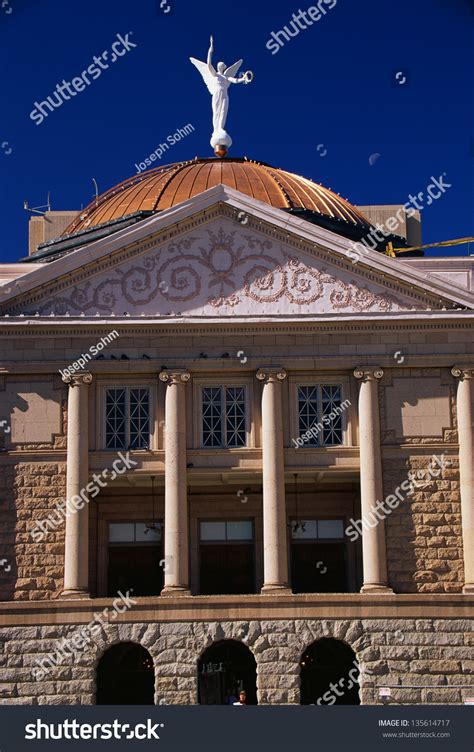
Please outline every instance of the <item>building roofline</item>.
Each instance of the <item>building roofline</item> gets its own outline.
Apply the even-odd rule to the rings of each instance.
[[[65,276],[71,276],[78,270],[93,263],[96,267],[101,259],[132,245],[137,244],[198,214],[224,204],[236,210],[236,220],[241,211],[274,226],[280,231],[295,235],[302,242],[325,248],[334,254],[355,273],[355,265],[350,262],[351,241],[343,236],[261,202],[234,189],[220,184],[178,205],[118,231],[112,235],[95,241],[60,258],[21,278],[14,283],[14,290],[3,296],[3,305],[38,288]],[[358,262],[359,268],[380,275],[384,275],[398,282],[415,288],[428,297],[435,297],[452,305],[474,308],[474,295],[467,290],[456,288],[440,279],[417,270],[398,259],[394,259],[378,252],[367,249]]]

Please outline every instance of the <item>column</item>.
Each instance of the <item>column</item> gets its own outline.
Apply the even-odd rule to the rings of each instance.
[[[289,591],[288,582],[287,527],[285,497],[284,454],[281,384],[287,374],[281,369],[259,369],[256,375],[257,379],[263,383],[262,402],[262,429],[261,433],[263,473],[263,516],[264,560],[264,582],[262,593],[279,594],[283,591]]]
[[[459,454],[460,491],[464,561],[464,580],[463,593],[474,594],[474,448],[473,425],[474,420],[473,399],[474,368],[461,368],[456,366],[451,369],[452,376],[459,379],[457,389],[457,414]]]
[[[88,415],[89,411],[88,386],[92,383],[92,375],[88,372],[79,372],[75,374],[63,376],[63,381],[69,385],[68,396],[67,437],[67,470],[66,493],[68,513],[66,520],[65,544],[64,585],[62,597],[69,598],[89,597],[88,571],[89,557],[89,516],[88,505],[80,495],[81,490],[85,489],[89,481],[88,451],[89,447]]]
[[[173,596],[190,595],[189,582],[189,545],[186,456],[186,422],[185,387],[190,378],[190,372],[183,370],[164,371],[159,374],[160,380],[166,383],[165,411],[165,529],[164,549],[165,555],[163,596]]]
[[[359,403],[360,482],[361,486],[361,514],[363,523],[362,542],[363,564],[363,580],[362,593],[389,593],[393,592],[388,586],[384,513],[374,513],[379,501],[383,505],[383,482],[380,439],[380,427],[378,381],[382,378],[384,371],[380,368],[367,367],[354,369],[354,377],[360,380]]]

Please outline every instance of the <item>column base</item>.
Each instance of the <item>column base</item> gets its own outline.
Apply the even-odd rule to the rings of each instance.
[[[292,589],[286,585],[272,584],[265,584],[261,589],[260,593],[263,595],[293,595]]]
[[[191,592],[189,588],[178,586],[165,586],[162,590],[160,594],[161,597],[182,597],[191,596]]]
[[[373,584],[364,584],[360,590],[360,593],[367,594],[375,594],[373,595],[382,594],[394,594],[393,589],[385,585]]]
[[[467,594],[474,595],[474,583],[472,584],[469,583],[464,585],[462,591],[463,594]]]
[[[79,589],[66,589],[61,592],[61,599],[91,599],[91,595],[87,590]]]

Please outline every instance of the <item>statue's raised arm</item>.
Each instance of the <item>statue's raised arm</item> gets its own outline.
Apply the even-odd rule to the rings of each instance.
[[[230,84],[250,83],[253,79],[253,74],[249,71],[237,78],[236,75],[243,63],[242,59],[227,68],[224,62],[219,62],[216,70],[212,63],[214,49],[213,38],[211,35],[207,59],[207,64],[191,56],[190,60],[200,73],[212,97],[213,123],[213,132],[211,140],[211,145],[218,156],[225,156],[233,141],[225,129],[229,103],[228,90]]]
[[[211,34],[210,41],[210,46],[209,48],[207,61],[208,67],[211,73],[215,76],[216,72],[212,64],[212,58],[214,50],[213,39],[212,35]]]

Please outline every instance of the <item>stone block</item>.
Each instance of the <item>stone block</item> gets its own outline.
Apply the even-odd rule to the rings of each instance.
[[[461,700],[461,690],[457,689],[430,689],[422,689],[422,703],[427,704],[445,705],[448,704],[459,704]]]

